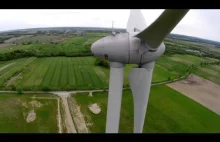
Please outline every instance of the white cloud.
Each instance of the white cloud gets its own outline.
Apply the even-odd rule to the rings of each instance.
[[[67,26],[100,27],[112,27],[112,21],[114,21],[114,26],[120,28],[126,28],[127,22],[129,15],[129,10],[104,10],[106,9],[100,10],[73,10],[67,9],[69,10],[0,10],[0,31],[6,30],[27,28],[46,27],[58,27],[62,26],[63,27]],[[190,10],[184,18],[176,27],[172,32],[173,33],[181,34],[216,40],[220,41],[220,19],[217,18],[220,16],[220,10]],[[144,9],[142,12],[145,18],[148,25],[149,25],[164,11],[161,9],[147,9],[149,10]]]

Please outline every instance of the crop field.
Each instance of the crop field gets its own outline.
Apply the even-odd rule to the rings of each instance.
[[[24,90],[68,90],[91,89],[102,89],[108,87],[109,79],[109,69],[94,65],[95,61],[95,57],[54,57],[38,58],[32,57],[30,58],[26,58],[4,62],[0,62],[0,83],[1,89],[11,90],[13,86],[20,87]],[[190,56],[176,55],[171,57],[166,56],[162,56],[156,63],[153,74],[153,83],[157,82],[166,81],[170,79],[174,79],[179,77],[185,75],[189,67],[193,64],[200,64],[200,58],[195,56]],[[217,65],[201,67],[196,67],[193,71],[193,73],[204,76],[210,80],[219,80],[218,73],[220,70]],[[124,75],[124,86],[128,86],[129,83],[128,78],[130,69],[137,65],[126,65]],[[206,62],[212,62],[214,59],[206,59]],[[208,70],[214,68],[210,71]]]
[[[89,34],[82,36],[71,36],[67,38],[66,37],[56,36],[50,36],[44,35],[38,36],[34,36],[20,39],[15,42],[21,43],[26,43],[31,42],[31,44],[27,45],[19,45],[5,46],[0,48],[1,53],[12,52],[10,51],[19,50],[35,50],[36,52],[53,53],[61,52],[70,53],[75,52],[73,53],[80,52],[90,51],[90,49],[89,45],[90,45],[94,42],[102,37],[102,35],[106,35],[107,34],[95,33],[89,33]],[[53,44],[51,42],[58,42]]]
[[[33,46],[31,45],[14,45],[10,46],[5,46],[0,48],[0,53],[4,53],[11,52],[17,50],[28,50]]]
[[[32,35],[25,35],[21,36],[16,37],[18,36],[15,37],[12,37],[4,41],[4,43],[12,43],[19,40],[32,37]]]
[[[217,59],[205,57],[201,57],[189,55],[174,55],[170,57],[168,57],[175,61],[183,62],[183,63],[191,65],[194,64],[192,65],[196,65],[198,66],[201,62],[205,62],[212,63],[210,62],[220,61]]]
[[[158,133],[156,132],[164,133],[170,133],[168,132],[178,133],[182,132],[189,133],[195,133],[199,132],[204,133],[220,132],[220,116],[197,103],[185,96],[172,89],[167,86],[163,85],[151,87],[151,90],[146,116],[144,128],[143,133]],[[107,102],[108,92],[98,92],[94,93],[92,97],[85,93],[83,94],[76,94],[72,95],[71,99],[74,99],[79,107],[89,131],[94,133],[98,132],[105,133],[106,118],[107,106]],[[133,102],[132,95],[130,90],[123,91],[120,125],[119,132],[124,133],[133,133]],[[101,110],[100,114],[94,114],[89,110],[88,106],[95,103],[97,103]]]
[[[46,95],[47,99],[37,98],[40,97],[45,97],[45,94],[38,95],[28,94],[24,94],[20,95],[16,94],[0,94],[0,132],[3,133],[58,133],[58,112],[57,108],[58,104],[57,97],[53,95]]]
[[[215,83],[220,84],[220,65],[207,65],[209,66],[199,67],[193,68],[195,69],[191,72],[193,73],[208,80],[213,81]]]
[[[220,84],[220,75],[219,77],[220,71],[220,65],[214,65],[200,66],[198,65],[202,62],[206,62],[210,63],[212,62],[219,61],[219,60],[212,58],[204,57],[200,58],[196,56],[187,55],[181,56],[183,55],[175,55],[169,58],[175,61],[180,62],[181,62],[187,65],[188,66],[194,64],[195,66],[196,67],[192,70],[192,74],[193,73],[199,76],[214,82],[218,84]],[[180,67],[176,68],[177,69]]]
[[[60,40],[63,38],[60,36],[55,36],[49,35],[51,36],[45,35],[36,35],[38,36],[33,36],[20,39],[13,41],[9,42],[11,43],[18,44],[27,43],[29,42],[37,44],[40,43],[48,43],[54,41]]]
[[[78,57],[74,58],[66,57],[52,57],[48,58],[40,58],[35,60],[30,64],[29,64],[27,68],[23,68],[18,78],[12,82],[10,83],[14,85],[21,87],[25,90],[38,90],[45,89],[46,87],[50,89],[51,90],[62,90],[75,89],[75,88],[79,89],[98,88],[103,88],[105,84],[106,86],[105,79],[107,83],[108,78],[104,79],[101,73],[100,78],[96,72],[97,71],[99,71],[100,67],[98,67],[94,66],[94,61],[95,59],[91,57],[81,57],[83,58]]]
[[[1,71],[0,70],[0,75],[4,75],[4,78],[0,76],[0,84],[7,89],[11,89],[11,86],[21,87],[24,90],[60,90],[83,89],[99,89],[108,87],[109,77],[109,69],[104,68],[94,65],[95,59],[94,57],[49,57],[47,58],[36,58],[13,60],[17,63],[8,67]],[[153,76],[153,81],[162,81],[167,80],[168,76],[175,77],[179,77],[165,69],[165,65],[161,65],[157,64]],[[128,65],[125,67],[124,84],[126,87],[128,84],[128,76],[130,69],[135,65]],[[163,67],[167,74],[159,69]]]
[[[27,68],[27,65],[33,61],[35,60],[34,56],[33,58],[30,58],[26,59],[28,58],[19,59],[14,62],[12,62],[6,65],[1,67],[0,76],[0,87],[3,87],[7,81],[8,80],[13,76],[18,74],[22,70],[25,68]]]

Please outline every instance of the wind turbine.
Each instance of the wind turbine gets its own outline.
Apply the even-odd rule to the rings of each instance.
[[[174,10],[169,9],[164,11],[151,25],[147,27],[146,23],[142,14],[140,10],[131,10],[129,18],[127,25],[127,33],[113,34],[103,38],[93,43],[91,47],[91,50],[94,56],[100,57],[104,57],[110,61],[110,77],[109,84],[108,105],[107,112],[106,133],[118,133],[120,116],[122,93],[123,86],[124,64],[137,64],[139,67],[132,68],[129,74],[129,81],[132,92],[134,103],[134,133],[141,133],[143,129],[149,94],[151,85],[152,75],[154,67],[155,61],[163,54],[165,50],[165,46],[163,41],[166,37],[174,28],[181,20],[186,14],[189,10],[184,9]]]

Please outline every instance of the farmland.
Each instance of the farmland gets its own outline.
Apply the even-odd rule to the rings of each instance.
[[[0,132],[9,133],[57,133],[59,130],[58,126],[57,109],[57,97],[53,95],[47,95],[48,99],[38,99],[38,97],[44,97],[45,97],[45,94],[39,95],[37,95],[37,97],[33,98],[36,95],[26,94],[19,95],[17,94],[0,94]]]
[[[108,35],[107,31],[102,33],[96,32],[87,32],[79,35],[77,31],[70,34],[55,32],[44,34],[40,31],[32,35],[17,35],[6,40],[0,46],[0,90],[27,91],[64,91],[100,89],[104,90],[108,89],[110,68],[95,64],[97,58],[93,57],[90,50],[91,44],[102,37]],[[218,126],[220,121],[218,116],[204,107],[179,93],[164,85],[153,86],[151,91],[144,131],[145,132],[220,132]],[[186,41],[182,41],[174,39],[166,39],[165,42],[167,48],[167,52],[157,60],[154,69],[152,83],[157,83],[169,81],[185,76],[189,71],[194,74],[214,82],[220,85],[220,67],[218,58],[218,52],[214,53],[211,51],[220,51],[213,46],[209,48],[210,44],[202,44]],[[57,125],[57,108],[57,103],[56,99],[41,99],[33,98],[33,94],[3,94],[0,94],[0,108],[2,111],[0,117],[2,124],[0,121],[0,132],[61,132]],[[97,92],[88,98],[88,93],[72,95],[70,99],[75,100],[83,115],[90,132],[105,132],[105,122],[107,106],[107,92]],[[133,124],[133,104],[131,91],[126,89],[123,93],[121,117],[120,132],[132,132]],[[60,107],[62,125],[61,123],[63,133],[71,128],[64,124],[65,120],[63,113],[67,113],[66,109],[73,107],[70,103],[69,107],[66,100],[67,96],[61,96]],[[129,86],[128,76],[131,68],[137,65],[131,64],[124,67],[124,88]],[[100,114],[96,115],[89,112],[88,106],[92,103],[98,103],[102,110]],[[27,123],[26,118],[29,112],[33,113],[33,109],[36,114],[36,118],[32,123]],[[198,55],[197,52],[189,53],[184,48],[191,49],[200,51],[205,54]],[[34,99],[39,104],[43,104],[39,108],[32,105]],[[38,96],[45,97],[46,93]],[[46,97],[56,98],[51,95]],[[49,115],[49,119],[43,122]],[[17,121],[21,122],[20,124],[14,123]]]
[[[30,36],[26,37],[28,36],[22,38],[18,38],[12,39],[14,38],[5,41],[5,43],[21,44],[34,43],[34,44],[45,43],[49,43],[55,41],[63,40],[64,38],[57,36],[52,36],[42,35],[38,35],[36,36]]]
[[[153,86],[150,94],[145,123],[143,132],[156,133],[170,132],[174,133],[185,132],[189,133],[202,132],[200,133],[220,132],[220,128],[218,127],[220,124],[220,118],[218,115],[199,104],[166,86],[165,85]],[[94,92],[92,97],[87,94],[74,94],[71,99],[75,100],[79,106],[85,121],[90,132],[105,132],[107,102],[108,92],[99,92],[95,93]],[[127,91],[123,91],[122,103],[120,123],[120,128],[119,132],[124,133],[131,133],[133,130],[133,102],[132,95],[130,90],[125,90]],[[101,112],[98,114],[94,114],[89,110],[88,106],[96,102],[101,109]]]
[[[6,53],[11,52],[17,50],[23,50],[28,51],[33,50],[39,53],[58,54],[58,52],[70,53],[74,52],[83,52],[88,51],[90,50],[88,46],[92,44],[95,41],[99,39],[104,35],[106,35],[107,34],[94,33],[90,33],[84,36],[76,36],[74,35],[61,37],[59,36],[50,36],[44,35],[28,37],[29,38],[24,38],[17,40],[16,39],[17,44],[16,42],[17,45],[9,46],[5,46],[0,48],[1,53]],[[8,44],[15,41],[10,41],[11,42],[7,42]]]
[[[104,36],[109,35],[106,33],[98,33],[90,32],[82,36],[72,35],[67,36],[43,35],[33,36],[19,39],[16,41],[32,40],[39,39],[39,43],[32,42],[31,44],[25,45],[20,44],[15,46],[8,46],[0,48],[1,54],[3,54],[2,59],[12,58],[16,57],[21,59],[0,62],[0,84],[0,89],[14,90],[17,88],[21,88],[24,90],[42,90],[46,91],[53,90],[69,90],[92,89],[99,89],[108,88],[109,73],[109,69],[95,65],[95,58],[90,55],[90,45],[95,41]],[[195,74],[199,75],[220,84],[217,74],[219,70],[216,65],[200,66],[201,62],[211,63],[219,60],[213,58],[193,56],[191,55],[181,55],[175,54],[173,55],[164,55],[157,60],[157,61],[154,69],[152,83],[170,80],[184,76],[192,65],[197,66],[191,71]],[[136,65],[125,65],[124,82],[124,87],[129,87],[128,78],[130,69]],[[65,38],[57,43],[46,42],[46,40],[53,41],[57,40],[57,38]],[[216,68],[212,72],[212,74],[207,70],[212,68]],[[76,56],[85,56],[83,57],[74,57]],[[10,63],[14,63],[9,66],[7,67]],[[27,56],[26,58],[22,58],[23,56]],[[41,43],[45,41],[45,44]],[[84,57],[89,56],[91,57]]]
[[[95,65],[95,57],[50,57],[40,58],[32,57],[30,58],[25,58],[3,62],[0,62],[0,85],[2,89],[11,90],[13,86],[21,88],[24,90],[43,90],[47,91],[52,90],[69,90],[92,89],[99,89],[108,88],[109,73],[109,69],[98,66]],[[172,56],[162,56],[156,63],[155,68],[153,74],[153,78],[152,82],[159,82],[177,78],[181,76],[185,75],[188,69],[192,64],[196,65],[200,65],[200,60],[204,60],[207,62],[212,62],[217,60],[209,58],[204,59],[200,59],[199,57],[189,55],[185,56],[181,55],[176,55]],[[211,66],[199,67],[196,68],[192,71],[196,74],[202,74],[206,68],[210,68],[215,66],[215,70],[211,72],[218,72],[220,69],[216,67],[219,65],[209,65]],[[124,86],[128,86],[128,77],[130,69],[136,65],[126,65],[124,71],[125,69],[124,78]],[[211,74],[210,80],[218,80],[217,74]],[[205,72],[204,77],[209,77],[210,72]],[[198,68],[203,68],[200,70],[196,69]],[[216,78],[211,76],[216,76]]]

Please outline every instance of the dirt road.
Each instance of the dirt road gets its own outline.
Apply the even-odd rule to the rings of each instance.
[[[68,95],[59,95],[61,98],[63,102],[64,106],[65,113],[66,119],[66,126],[68,133],[77,133],[75,126],[72,119],[70,111],[67,100]]]

